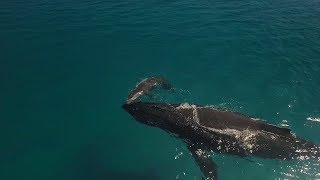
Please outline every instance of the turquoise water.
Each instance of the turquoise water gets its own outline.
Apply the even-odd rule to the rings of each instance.
[[[175,96],[169,96],[166,101],[171,102],[176,101],[219,106],[241,112],[277,125],[286,124],[299,136],[320,144],[320,122],[316,122],[320,117],[320,2],[313,0],[266,0],[223,1],[219,0],[149,1],[136,0],[128,1],[110,0],[106,1],[70,0],[44,1],[46,0],[10,1],[0,1],[0,138],[0,179],[7,180],[46,180],[66,179],[89,180],[115,179],[119,180],[154,179],[179,179],[188,180],[201,179],[201,174],[183,143],[161,130],[145,126],[134,121],[121,107],[131,89],[142,79],[154,75],[162,75],[169,79],[178,90]],[[220,179],[313,179],[320,178],[319,161],[283,161],[253,158],[253,162],[232,156],[224,155],[214,155]]]

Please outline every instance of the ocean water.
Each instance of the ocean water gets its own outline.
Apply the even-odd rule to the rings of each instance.
[[[165,180],[171,179],[194,180],[201,179],[201,172],[182,142],[161,130],[139,124],[121,108],[130,91],[141,79],[159,74],[169,79],[178,91],[164,99],[167,102],[186,102],[207,105],[214,105],[241,112],[277,125],[286,124],[300,137],[320,143],[320,95],[320,2],[315,0],[245,0],[241,1],[203,0],[162,1],[150,0],[110,0],[104,1],[90,0],[26,0],[1,0],[0,8],[0,180],[71,180],[135,180],[142,179]],[[298,161],[287,161],[253,158],[250,161],[229,155],[215,154],[213,158],[218,166],[219,178],[223,180],[234,179],[320,179],[320,163],[314,160]]]

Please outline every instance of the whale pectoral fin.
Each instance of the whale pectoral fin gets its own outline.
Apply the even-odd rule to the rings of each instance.
[[[187,147],[191,152],[195,160],[204,176],[206,180],[216,180],[218,179],[217,172],[217,166],[207,153],[196,146],[191,145]]]

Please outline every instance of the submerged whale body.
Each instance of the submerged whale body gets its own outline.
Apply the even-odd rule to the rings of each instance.
[[[175,104],[146,102],[136,101],[131,103],[125,103],[122,107],[139,122],[151,126],[157,127],[174,134],[185,142],[206,179],[217,179],[217,167],[208,154],[211,152],[225,153],[242,157],[246,157],[255,156],[263,158],[282,159],[286,160],[304,158],[320,158],[319,146],[313,143],[300,138],[291,133],[290,129],[275,126],[239,113],[197,105],[191,105],[187,103]]]

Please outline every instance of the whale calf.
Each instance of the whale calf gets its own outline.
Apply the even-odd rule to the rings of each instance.
[[[172,87],[170,83],[168,81],[161,77],[150,77],[152,78],[147,78],[143,80],[139,83],[137,84],[135,89],[133,90],[132,91],[127,99],[127,100],[126,104],[131,103],[137,100],[143,95],[147,94],[151,91],[157,87],[162,87],[163,89],[170,90],[172,89]]]
[[[210,152],[221,153],[234,155],[242,157],[249,157],[254,156],[262,158],[281,159],[285,160],[298,159],[307,159],[311,158],[320,159],[320,151],[319,146],[312,142],[303,139],[293,134],[290,129],[279,127],[251,117],[235,112],[204,106],[185,103],[176,104],[148,102],[134,101],[135,102],[125,103],[122,107],[139,122],[150,126],[157,127],[175,135],[184,141],[206,179],[214,180],[218,179],[217,166],[210,157]]]

